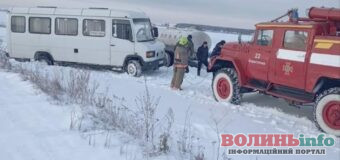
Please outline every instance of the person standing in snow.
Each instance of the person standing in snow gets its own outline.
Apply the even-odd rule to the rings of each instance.
[[[205,42],[202,44],[203,45],[199,47],[197,51],[197,56],[198,62],[197,75],[200,76],[200,71],[203,63],[207,68],[208,66],[208,53],[209,51],[208,44],[209,43]]]
[[[215,48],[213,50],[212,54],[209,56],[212,57],[220,55],[223,45],[224,47],[225,41],[223,40],[221,41],[220,42],[216,44]]]
[[[188,43],[189,47],[189,53],[190,51],[189,56],[192,58],[194,58],[194,44],[192,40],[193,36],[192,38],[192,35],[188,35],[187,37],[189,44]]]
[[[173,77],[171,83],[171,88],[174,90],[182,90],[181,85],[182,84],[186,68],[188,67],[188,62],[191,51],[189,41],[187,37],[181,37],[179,41],[179,43],[178,41],[175,48],[174,65],[174,72]]]
[[[194,59],[194,43],[192,41],[192,35],[188,35],[187,37],[189,44],[188,43],[189,50],[190,54],[189,52],[189,57],[192,59]],[[186,67],[186,73],[189,73],[189,67]]]

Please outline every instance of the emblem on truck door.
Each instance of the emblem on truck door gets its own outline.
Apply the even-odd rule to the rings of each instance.
[[[283,73],[284,71],[285,75],[290,75],[294,70],[294,69],[290,62],[286,62],[283,66],[282,69],[283,67]]]
[[[254,58],[257,59],[261,59],[261,54],[260,53],[256,53]]]

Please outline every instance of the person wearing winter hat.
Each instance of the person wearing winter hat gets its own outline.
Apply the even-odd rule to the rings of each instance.
[[[193,56],[194,58],[194,44],[192,40],[193,36],[192,38],[192,35],[188,35],[187,37],[189,44],[188,43],[189,51],[189,58],[194,59]],[[189,67],[186,67],[186,71],[184,72],[189,73]]]
[[[223,40],[221,41],[220,42],[216,44],[215,48],[213,50],[212,54],[209,56],[212,57],[220,55],[221,51],[223,47],[226,42]]]
[[[207,68],[208,66],[208,57],[209,51],[208,44],[206,41],[198,48],[197,53],[198,64],[197,69],[197,75],[200,76],[200,71],[203,63]]]

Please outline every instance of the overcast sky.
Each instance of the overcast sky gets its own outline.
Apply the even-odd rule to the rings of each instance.
[[[205,24],[219,26],[246,28],[252,29],[256,23],[271,20],[285,13],[288,9],[295,8],[299,8],[300,16],[305,16],[306,10],[312,6],[320,7],[323,6],[340,8],[340,0],[0,0],[0,5],[23,5],[27,6],[48,5],[53,5],[71,7],[97,6],[102,7],[126,9],[143,11],[149,15],[154,23],[175,23],[182,22],[200,24]]]
[[[144,10],[148,15],[152,17],[153,21],[160,22],[171,22],[169,23],[186,22],[200,24],[208,24],[220,26],[238,27],[247,28],[253,28],[255,23],[271,20],[285,13],[289,8],[299,8],[301,16],[305,16],[306,9],[315,6],[335,7],[340,8],[340,0],[113,0],[122,3],[128,3],[135,6],[136,5],[140,7],[140,10]]]

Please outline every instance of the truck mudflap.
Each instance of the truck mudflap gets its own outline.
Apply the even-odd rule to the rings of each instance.
[[[155,70],[165,65],[165,60],[163,59],[159,59],[154,61],[148,62],[144,62],[142,66],[142,70],[144,71],[149,70]]]

